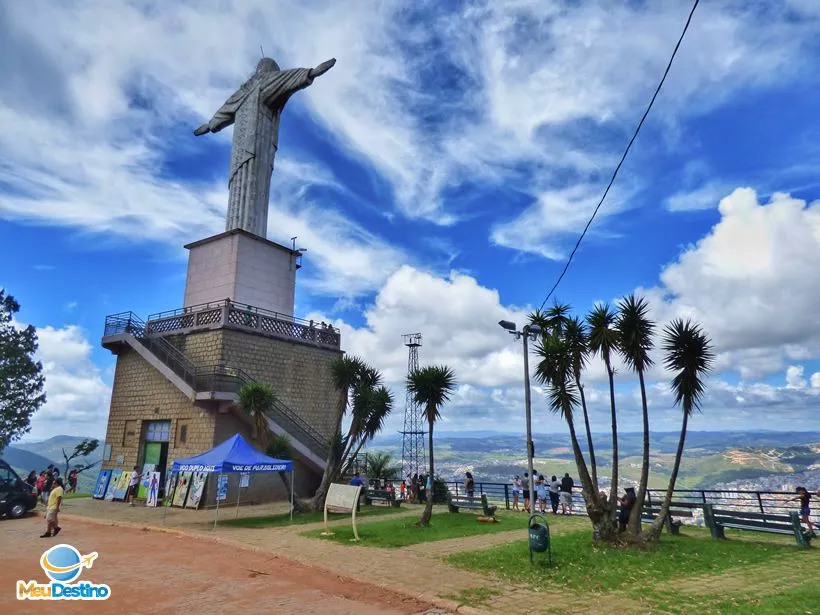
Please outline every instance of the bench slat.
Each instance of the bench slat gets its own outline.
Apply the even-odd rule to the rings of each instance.
[[[748,526],[735,523],[720,523],[725,528],[736,529],[741,530],[756,531],[768,533],[776,533],[781,534],[794,535],[793,529],[780,528],[768,526]]]
[[[773,528],[786,530],[793,533],[793,528],[791,524],[771,523],[760,521],[734,518],[716,517],[715,521],[719,524],[727,527],[731,525],[743,525],[752,528]]]

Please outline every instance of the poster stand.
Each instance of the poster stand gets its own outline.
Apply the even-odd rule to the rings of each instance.
[[[331,483],[325,500],[324,513],[324,523],[325,531],[321,533],[321,536],[331,536],[335,534],[329,530],[328,523],[328,511],[332,512],[353,513],[351,518],[354,537],[353,542],[360,542],[356,524],[356,517],[358,504],[362,486],[345,485],[336,483]]]

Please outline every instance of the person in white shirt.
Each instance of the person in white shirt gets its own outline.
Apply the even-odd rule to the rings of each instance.
[[[134,466],[134,468],[130,476],[129,485],[125,500],[132,506],[134,506],[133,500],[138,490],[139,484],[141,478],[141,474],[138,469],[138,466]]]

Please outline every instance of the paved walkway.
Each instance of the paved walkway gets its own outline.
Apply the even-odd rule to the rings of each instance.
[[[3,546],[3,564],[0,568],[0,579],[5,613],[59,613],[142,614],[190,612],[205,615],[233,612],[248,615],[268,613],[334,615],[406,615],[438,612],[433,604],[337,574],[329,575],[322,570],[267,553],[234,548],[195,536],[141,530],[131,527],[113,527],[96,522],[81,521],[66,515],[62,522],[63,530],[58,539],[39,539],[44,523],[39,515],[17,520],[0,520],[0,542]],[[47,547],[62,543],[72,544],[83,554],[95,551],[100,553],[91,570],[83,571],[81,579],[110,585],[112,593],[110,599],[91,605],[85,602],[18,602],[14,597],[16,580],[47,582],[39,563],[39,558]]]

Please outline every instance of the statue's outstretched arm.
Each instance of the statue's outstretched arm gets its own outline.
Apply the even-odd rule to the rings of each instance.
[[[312,79],[325,73],[329,70],[334,66],[336,62],[336,58],[331,58],[331,59],[322,63],[316,67],[309,70],[309,75]]]
[[[200,136],[207,133],[211,131],[209,123],[205,123],[199,127],[194,131],[194,135],[196,136]]]

